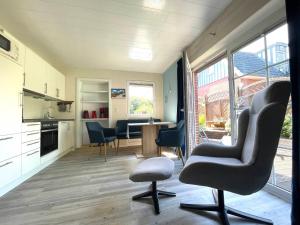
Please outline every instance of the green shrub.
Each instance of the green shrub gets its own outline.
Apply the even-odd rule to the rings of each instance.
[[[292,116],[289,114],[288,113],[285,117],[283,124],[282,130],[281,132],[281,136],[287,138],[292,138]]]
[[[199,117],[199,123],[200,127],[205,127],[206,123],[206,118],[204,114],[200,114]]]

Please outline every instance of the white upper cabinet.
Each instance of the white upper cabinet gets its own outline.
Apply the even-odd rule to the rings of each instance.
[[[51,96],[49,97],[57,98],[57,91],[56,82],[57,74],[57,70],[49,64],[47,64],[46,67],[46,73],[44,78],[47,84],[47,91],[46,95]]]
[[[47,83],[45,79],[46,66],[46,62],[40,57],[38,55],[28,48],[26,48],[25,61],[25,70],[23,84],[24,88],[29,89],[29,90],[44,94],[47,94]]]
[[[56,81],[57,93],[57,98],[63,100],[65,100],[65,76],[62,74],[58,72]]]
[[[58,99],[64,100],[65,96],[65,76],[62,74],[52,66],[49,64],[47,64],[46,69],[46,70],[47,89],[48,89],[47,95]]]
[[[1,67],[0,74],[1,79],[0,86],[0,104],[2,108],[0,111],[0,135],[12,134],[21,132],[22,116],[22,94],[23,68],[18,64],[0,55],[0,69]]]
[[[65,96],[65,76],[58,71],[52,66],[45,61],[35,53],[31,49],[27,48],[25,58],[25,70],[23,84],[24,88],[33,91],[55,98],[59,99],[64,100]]]

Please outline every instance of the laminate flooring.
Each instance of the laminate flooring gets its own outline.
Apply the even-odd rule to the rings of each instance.
[[[104,162],[103,156],[99,156],[98,148],[83,148],[69,153],[16,188],[0,198],[0,225],[56,225],[60,224],[71,225],[169,225],[190,225],[198,224],[208,225],[219,224],[218,214],[183,210],[179,208],[180,202],[191,203],[213,203],[213,197],[209,188],[183,184],[179,182],[178,175],[183,165],[176,158],[176,167],[174,176],[168,180],[159,183],[157,188],[178,193],[176,198],[164,198],[160,200],[161,215],[154,215],[151,198],[138,201],[132,201],[131,196],[146,191],[149,187],[149,183],[133,183],[127,178],[130,172],[141,159],[137,159],[135,153],[141,151],[138,148],[123,150],[117,155],[113,151],[109,151],[108,162]],[[271,219],[278,225],[290,225],[290,205],[276,197],[263,191],[249,196],[240,196],[230,193],[225,193],[226,203],[231,207]],[[247,221],[230,216],[231,225],[246,224],[254,224]]]

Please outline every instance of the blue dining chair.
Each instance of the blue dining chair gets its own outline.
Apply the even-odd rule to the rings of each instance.
[[[86,122],[86,124],[90,141],[90,143],[97,143],[100,148],[100,152],[98,153],[101,153],[101,148],[102,144],[104,147],[104,151],[105,161],[107,161],[107,154],[106,145],[111,142],[113,142],[115,150],[116,148],[115,140],[116,138],[115,129],[113,128],[106,128],[102,127],[100,123],[96,122]]]
[[[180,120],[182,121],[179,121],[176,127],[172,128],[161,128],[159,131],[157,139],[155,141],[158,147],[159,155],[161,155],[161,147],[176,147],[175,151],[177,152],[178,156],[182,161],[182,162],[184,166],[184,161],[181,147],[184,145],[185,136],[184,121],[185,120]]]

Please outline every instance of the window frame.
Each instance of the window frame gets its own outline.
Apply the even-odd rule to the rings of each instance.
[[[127,81],[127,117],[130,118],[145,118],[154,117],[156,114],[156,87],[155,82],[151,81],[132,80],[131,80],[129,81]],[[130,112],[130,98],[129,93],[130,85],[132,84],[147,85],[147,86],[152,85],[153,89],[153,114],[142,115],[138,115],[132,114]]]

